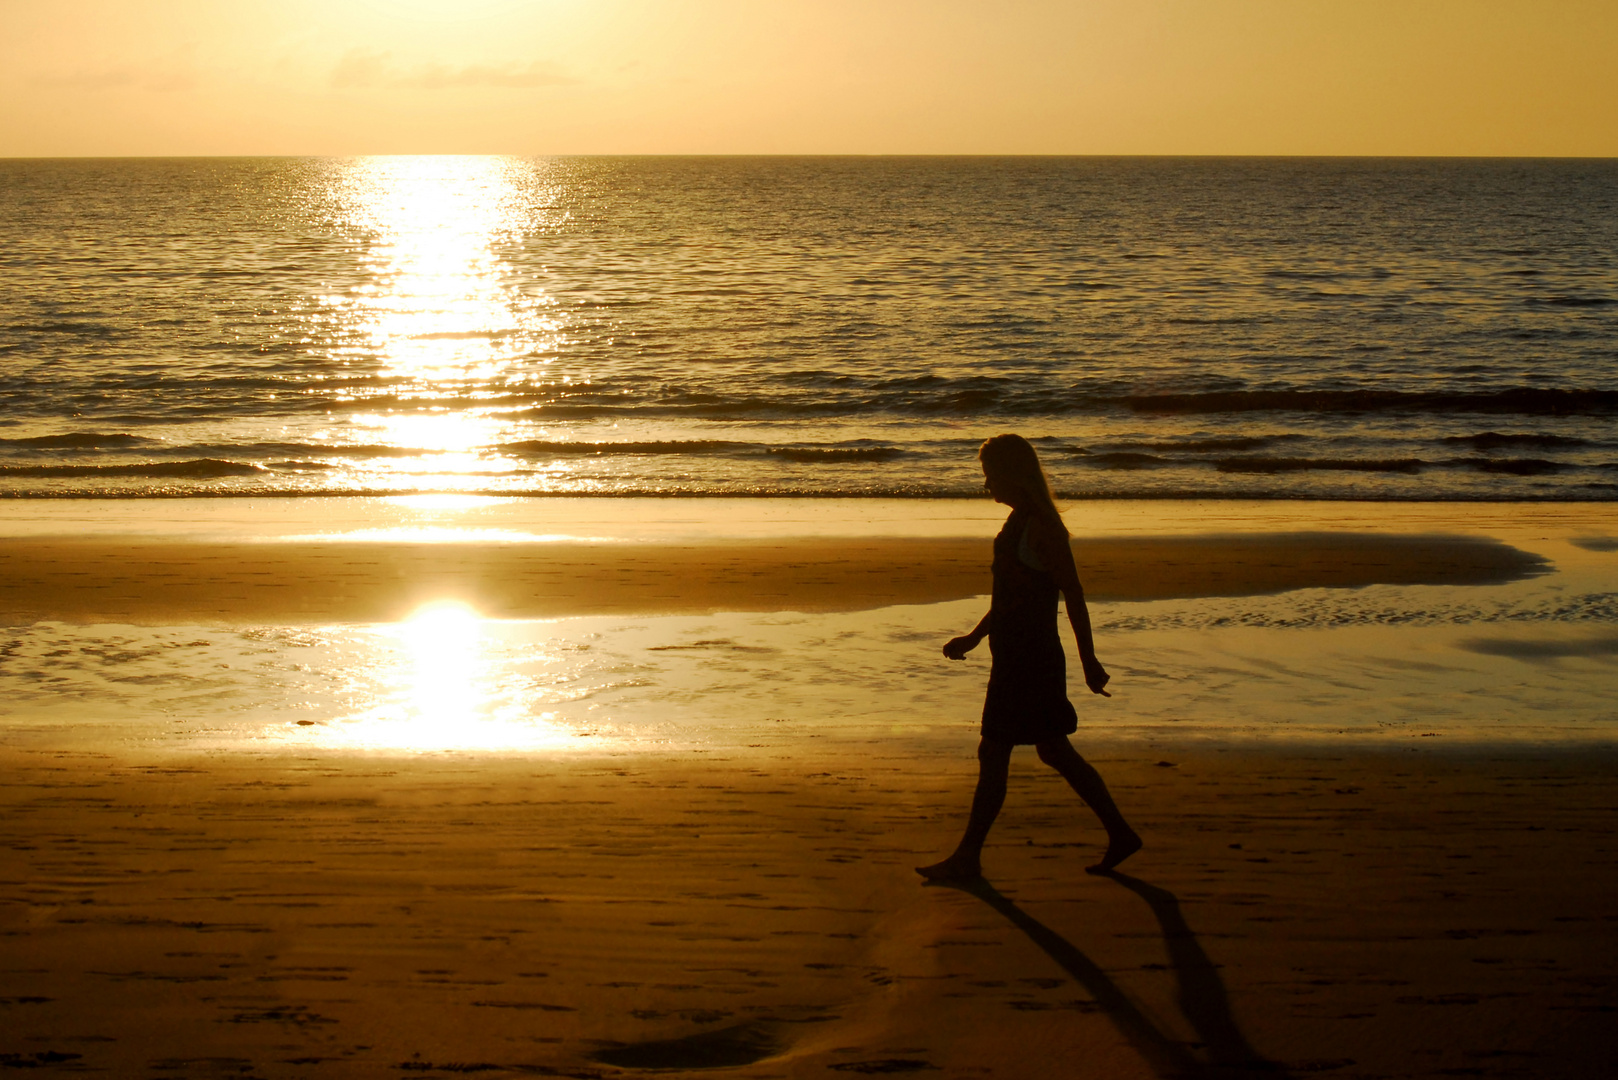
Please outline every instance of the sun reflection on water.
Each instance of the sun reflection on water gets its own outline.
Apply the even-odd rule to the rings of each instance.
[[[321,740],[328,745],[353,748],[422,751],[459,750],[523,750],[552,749],[573,744],[576,732],[549,712],[531,712],[533,703],[502,679],[486,622],[462,602],[442,601],[425,605],[407,619],[382,630],[380,681],[386,689],[379,704],[331,725]]]
[[[490,475],[520,464],[488,449],[499,444],[509,427],[501,415],[503,393],[543,376],[561,341],[563,320],[556,302],[536,279],[519,277],[502,250],[521,243],[525,233],[543,224],[547,199],[532,164],[502,157],[364,157],[348,164],[344,190],[351,225],[368,244],[371,284],[346,299],[350,363],[378,366],[385,379],[354,399],[375,402],[375,412],[351,417],[367,444],[392,447],[404,453],[377,455],[370,465],[384,475],[450,487],[484,483]]]
[[[512,375],[511,363],[533,352],[536,339],[556,330],[556,320],[547,317],[545,298],[523,292],[508,277],[496,248],[517,238],[525,226],[524,193],[517,180],[532,174],[505,157],[371,157],[355,161],[348,188],[356,223],[373,237],[375,285],[365,294],[362,316],[370,342],[394,371],[427,379],[502,380]]]
[[[463,728],[476,720],[480,696],[478,682],[482,672],[479,619],[471,609],[459,603],[448,602],[426,606],[400,624],[398,634],[406,653],[411,709],[431,726]]]

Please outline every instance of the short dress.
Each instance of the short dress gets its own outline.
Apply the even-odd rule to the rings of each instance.
[[[1004,743],[1027,744],[1073,733],[1078,725],[1075,709],[1067,697],[1065,657],[1058,631],[1057,602],[1060,591],[1051,575],[1038,565],[1025,539],[1031,514],[1014,509],[994,541],[993,589],[988,638],[993,661],[982,715],[981,736]]]

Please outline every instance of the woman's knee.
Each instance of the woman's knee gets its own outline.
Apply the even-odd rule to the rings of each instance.
[[[983,764],[1009,763],[1013,747],[1009,744],[1004,743],[985,737],[980,740],[977,755],[979,761]]]
[[[1040,760],[1051,767],[1060,769],[1065,765],[1076,763],[1082,764],[1082,759],[1064,735],[1059,737],[1042,741],[1036,744],[1036,752]]]

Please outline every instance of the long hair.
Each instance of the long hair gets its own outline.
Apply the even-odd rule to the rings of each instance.
[[[1005,433],[987,439],[980,447],[978,458],[985,471],[1019,486],[1027,496],[1032,510],[1051,521],[1066,535],[1067,531],[1056,503],[1046,474],[1032,445],[1019,434]]]

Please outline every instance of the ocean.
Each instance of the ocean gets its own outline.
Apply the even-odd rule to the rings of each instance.
[[[1409,500],[1614,500],[1618,483],[1618,162],[1565,160],[940,158],[627,158],[386,157],[341,159],[0,160],[0,493],[20,498],[397,494],[963,496],[982,490],[973,449],[987,435],[1015,429],[1038,444],[1060,494],[1068,499],[1166,497]]]

